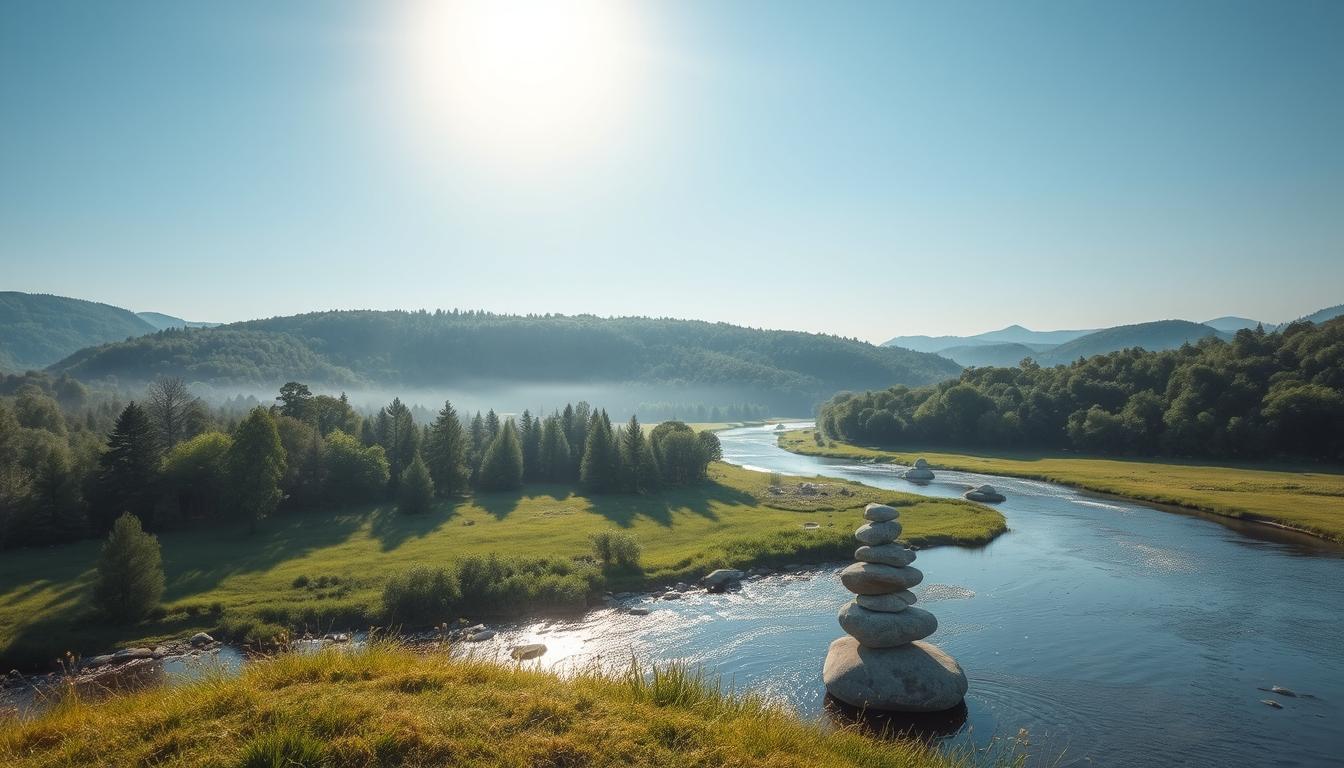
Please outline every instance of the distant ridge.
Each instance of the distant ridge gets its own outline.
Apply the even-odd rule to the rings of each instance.
[[[136,315],[159,330],[165,330],[171,328],[207,328],[218,327],[222,323],[217,323],[193,321],[188,321],[181,318],[157,312],[137,312]]]
[[[1173,349],[1209,336],[1227,339],[1232,335],[1203,324],[1180,320],[1165,320],[1159,321],[1116,327],[1095,332],[1058,346],[1039,356],[1037,361],[1043,364],[1066,364],[1078,359],[1125,349],[1137,347],[1150,351]]]
[[[0,293],[0,368],[15,371],[42,368],[83,348],[153,332],[155,327],[128,310],[101,303],[51,295],[6,291]]]

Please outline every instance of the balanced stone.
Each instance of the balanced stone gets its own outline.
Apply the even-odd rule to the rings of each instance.
[[[895,522],[868,522],[855,531],[855,538],[865,545],[878,545],[887,544],[895,541],[899,538],[902,528],[900,524]]]
[[[889,612],[899,612],[914,604],[917,600],[913,593],[904,590],[899,592],[877,595],[856,595],[855,602],[860,606],[869,610]]]
[[[854,554],[854,559],[860,561],[884,564],[897,567],[909,565],[916,559],[915,551],[893,543],[874,546],[863,545],[857,548]]]
[[[823,680],[829,693],[850,706],[877,710],[915,712],[938,712],[957,706],[963,699],[967,690],[967,677],[955,660],[935,646],[920,641],[888,648],[867,648],[853,637],[845,636],[832,642],[823,669]]]
[[[866,506],[864,513],[864,519],[875,522],[887,522],[895,520],[899,517],[899,511],[891,506],[873,503],[871,503]]]
[[[903,473],[904,479],[919,481],[930,480],[934,479],[934,473],[929,469],[927,461],[921,457],[916,460],[912,468]]]
[[[973,501],[988,503],[995,503],[1004,501],[1005,497],[990,485],[984,484],[969,490],[963,494],[964,498]]]
[[[900,567],[864,562],[857,562],[848,566],[840,572],[841,583],[851,592],[861,595],[877,595],[898,592],[920,584],[923,578],[922,572],[911,566]]]
[[[846,633],[858,640],[861,645],[872,648],[892,647],[923,639],[936,632],[938,624],[933,614],[923,609],[911,607],[899,612],[882,612],[870,610],[851,602],[841,608],[838,615],[839,623]]]

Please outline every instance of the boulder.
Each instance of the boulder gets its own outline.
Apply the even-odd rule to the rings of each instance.
[[[918,458],[910,469],[906,470],[902,475],[905,479],[915,481],[926,481],[934,479],[934,474],[929,468],[927,461],[923,458]]]
[[[120,661],[147,659],[152,658],[154,654],[152,650],[148,648],[128,648],[117,651],[113,655],[113,660]]]
[[[482,642],[491,639],[496,635],[496,631],[488,629],[484,629],[467,635],[466,640],[469,642]]]
[[[675,600],[680,600],[682,597],[681,593],[675,592],[666,592],[660,599],[670,601]]]
[[[717,569],[705,576],[702,580],[707,589],[714,590],[721,590],[729,586],[731,583],[740,581],[746,576],[742,571],[734,569]]]
[[[546,653],[547,649],[546,645],[539,643],[532,643],[519,646],[513,648],[510,653],[511,657],[516,660],[527,660],[539,657]]]
[[[898,539],[903,528],[898,522],[869,522],[857,529],[854,534],[856,539],[864,544],[873,546],[891,543]]]
[[[918,712],[937,712],[953,708],[961,703],[967,690],[967,678],[955,660],[931,644],[916,642],[888,648],[865,648],[854,637],[844,636],[831,643],[823,668],[823,680],[828,693],[852,707],[883,711]]]
[[[880,595],[856,595],[855,601],[858,605],[871,611],[890,612],[902,612],[916,601],[915,595],[907,590],[899,592]]]
[[[936,631],[938,624],[934,615],[920,608],[909,607],[897,612],[870,610],[851,601],[842,607],[838,615],[839,623],[846,633],[858,640],[862,645],[871,648],[893,647],[924,639]]]
[[[864,513],[864,519],[875,522],[888,522],[896,520],[899,516],[899,511],[891,506],[873,503],[871,503],[866,506]]]
[[[903,591],[917,585],[922,581],[923,575],[918,569],[909,566],[901,567],[862,562],[857,562],[848,566],[840,572],[841,581],[847,590],[859,595],[878,595]]]
[[[996,503],[1004,501],[1005,497],[990,485],[984,484],[966,491],[962,496],[968,500],[985,503]]]
[[[189,643],[194,647],[199,647],[211,644],[215,642],[213,637],[207,633],[203,632],[198,632],[191,636]]]
[[[649,608],[642,607],[633,607],[629,609],[629,614],[636,616],[647,616],[650,612]]]
[[[915,551],[895,543],[873,546],[866,545],[858,547],[854,554],[854,559],[859,561],[883,564],[898,567],[909,565],[916,559]]]

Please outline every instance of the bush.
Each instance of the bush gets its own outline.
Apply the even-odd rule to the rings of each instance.
[[[636,567],[640,564],[641,548],[638,542],[631,534],[617,531],[603,531],[590,535],[594,554],[598,560],[608,567],[615,565],[625,567]]]
[[[94,588],[95,605],[111,620],[117,622],[133,622],[147,617],[157,605],[164,591],[164,576],[159,545],[155,536],[143,532],[139,518],[126,512],[115,522],[100,556]]]
[[[402,477],[399,489],[398,507],[401,512],[407,514],[422,514],[428,512],[432,504],[435,491],[434,485],[427,468],[418,452]]]
[[[460,594],[456,574],[442,569],[433,569],[423,566],[416,566],[402,574],[391,578],[385,587],[382,600],[383,614],[388,621],[398,621],[415,625],[426,625],[444,621],[451,617],[460,599]]]

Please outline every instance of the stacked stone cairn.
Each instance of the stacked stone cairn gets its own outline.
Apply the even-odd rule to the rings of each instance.
[[[861,545],[854,554],[857,561],[840,572],[841,582],[856,598],[839,610],[839,623],[847,635],[832,642],[822,672],[827,691],[837,700],[859,709],[901,712],[940,712],[960,705],[967,690],[967,678],[956,661],[933,644],[920,641],[937,631],[937,620],[930,612],[913,606],[917,597],[908,590],[922,582],[923,574],[911,565],[916,553],[897,543],[902,530],[897,509],[885,505],[869,504],[864,513],[867,522],[854,533]]]
[[[921,457],[916,460],[911,468],[905,471],[901,476],[905,479],[916,482],[925,482],[933,480],[935,476],[925,459]]]

